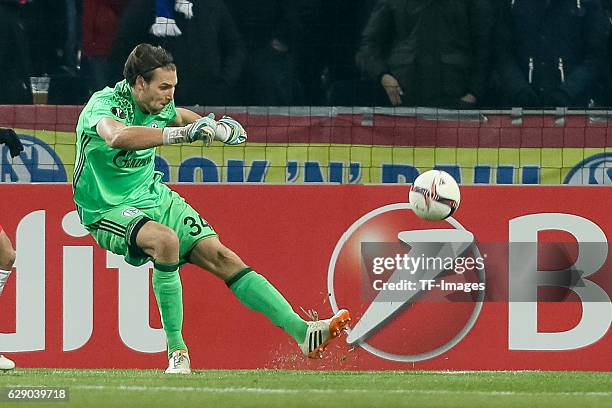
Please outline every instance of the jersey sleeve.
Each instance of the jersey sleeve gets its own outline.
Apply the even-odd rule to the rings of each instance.
[[[100,98],[92,103],[87,119],[86,127],[92,130],[94,130],[99,121],[104,118],[110,118],[127,125],[128,123],[128,113],[126,108],[119,105],[114,98]]]

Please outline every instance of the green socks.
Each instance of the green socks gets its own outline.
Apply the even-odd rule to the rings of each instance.
[[[266,278],[249,268],[246,268],[227,281],[226,284],[240,301],[244,305],[251,309],[262,313],[270,319],[273,324],[285,330],[299,344],[305,340],[307,328],[307,323],[295,313],[290,305],[286,300],[279,292]]]
[[[152,285],[158,305],[164,330],[167,338],[168,354],[170,356],[172,352],[182,349],[187,350],[182,335],[183,312],[182,293],[182,287],[178,270],[178,265],[166,265],[155,262],[152,278]]]
[[[289,304],[273,285],[269,283],[267,279],[249,268],[245,268],[226,283],[241,303],[251,309],[262,313],[270,319],[273,324],[285,330],[297,343],[301,343],[305,338],[307,329],[307,323],[295,313]],[[168,354],[181,349],[187,350],[182,334],[183,311],[182,296],[182,288],[177,265],[167,265],[156,263],[153,274],[152,283],[159,309],[164,330],[166,334],[168,346]]]

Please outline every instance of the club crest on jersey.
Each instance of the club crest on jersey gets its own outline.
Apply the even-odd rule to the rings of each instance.
[[[127,208],[121,213],[126,217],[131,217],[140,213],[140,210],[136,208]]]
[[[121,119],[125,119],[126,118],[126,114],[125,113],[121,108],[117,107],[112,107],[111,109],[111,113],[117,117]]]

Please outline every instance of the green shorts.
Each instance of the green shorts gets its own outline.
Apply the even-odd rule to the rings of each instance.
[[[179,256],[179,261],[181,265],[188,262],[188,255],[194,246],[202,239],[217,235],[213,228],[179,194],[171,190],[165,185],[161,185],[159,202],[157,207],[139,209],[129,205],[119,206],[105,213],[101,219],[92,224],[85,226],[100,246],[118,255],[123,255],[127,263],[136,266],[142,265],[153,259],[143,252],[136,244],[136,236],[141,227],[148,221],[152,220],[167,226],[176,232],[180,243]]]

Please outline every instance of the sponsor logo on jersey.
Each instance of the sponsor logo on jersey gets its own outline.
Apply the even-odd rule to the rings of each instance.
[[[132,151],[126,151],[122,150],[117,153],[113,159],[113,163],[120,168],[133,168],[146,166],[150,164],[152,160],[153,156],[151,155],[144,157],[133,157],[136,153]]]

